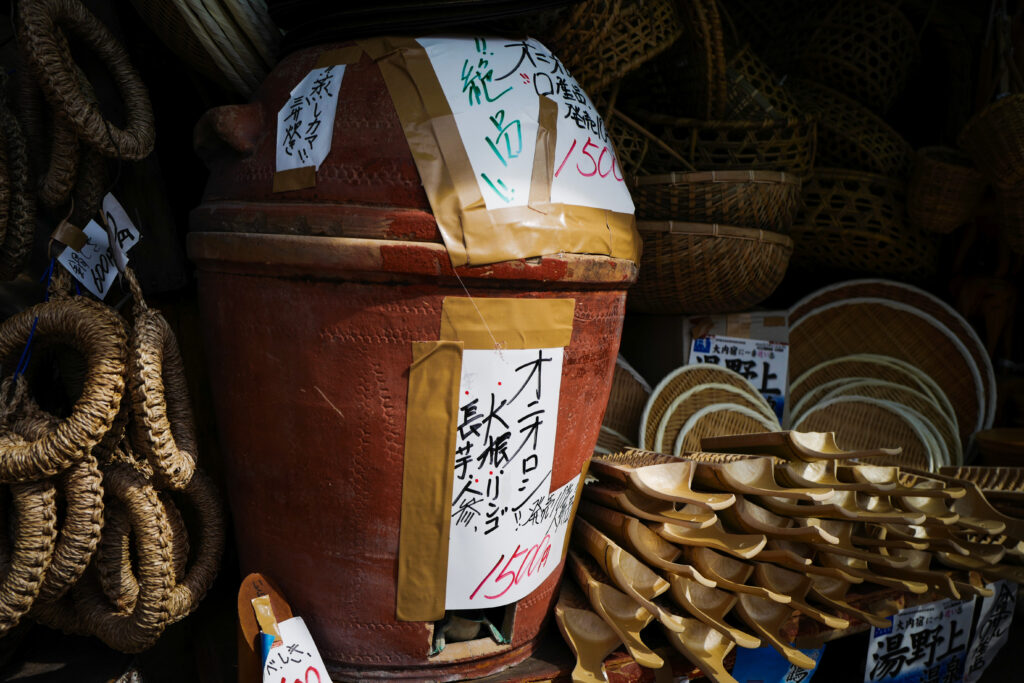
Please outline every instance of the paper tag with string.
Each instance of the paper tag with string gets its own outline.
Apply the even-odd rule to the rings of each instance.
[[[106,230],[91,219],[84,229],[87,240],[81,250],[66,248],[57,259],[71,274],[77,280],[99,299],[104,299],[117,275],[118,264]],[[135,231],[133,240],[126,240],[124,243],[128,249],[138,241],[138,233]],[[121,256],[127,265],[127,257],[122,251]]]
[[[128,259],[125,253],[139,241],[140,235],[138,230],[131,221],[123,207],[112,194],[108,193],[102,200],[102,217],[105,225],[112,254],[118,270],[124,274],[127,267]]]

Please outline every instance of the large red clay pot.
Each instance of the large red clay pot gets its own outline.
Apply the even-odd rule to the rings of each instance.
[[[594,447],[608,395],[622,327],[626,287],[636,279],[635,263],[603,256],[565,254],[452,270],[396,115],[375,65],[365,57],[345,74],[336,122],[333,150],[317,174],[317,188],[275,195],[270,190],[275,114],[290,89],[313,64],[317,50],[289,56],[268,79],[253,104],[212,110],[197,129],[197,143],[212,171],[204,202],[193,212],[189,251],[199,270],[199,293],[242,572],[259,571],[277,580],[296,614],[304,617],[334,677],[341,679],[394,678],[446,680],[487,675],[529,657],[553,604],[561,566],[536,591],[515,605],[511,643],[501,646],[488,639],[453,644],[431,658],[432,623],[396,620],[396,585],[408,384],[413,342],[438,340],[441,305],[445,296],[575,298],[573,333],[564,356],[552,487],[560,487],[578,475]]]

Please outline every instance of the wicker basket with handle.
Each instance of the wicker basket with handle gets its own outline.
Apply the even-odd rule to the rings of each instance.
[[[968,157],[953,148],[938,146],[920,148],[914,156],[911,176],[908,186],[907,209],[911,225],[929,232],[948,233],[970,220],[984,191],[985,183],[983,176],[976,170]]]

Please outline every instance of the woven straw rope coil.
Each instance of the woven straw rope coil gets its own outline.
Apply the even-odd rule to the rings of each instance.
[[[987,106],[973,117],[964,127],[958,138],[958,144],[970,155],[979,171],[993,184],[999,188],[1010,189],[1024,183],[1024,93],[1008,95]]]
[[[682,366],[666,375],[653,390],[641,417],[638,445],[642,449],[651,450],[661,420],[674,400],[692,388],[709,384],[725,384],[745,391],[754,402],[760,401],[767,408],[767,402],[749,381],[737,373],[725,367],[707,364],[694,364]]]
[[[0,545],[4,546],[0,563],[0,636],[18,624],[20,620],[29,610],[38,595],[53,553],[57,532],[57,511],[55,489],[50,481],[10,485],[12,502],[11,519],[0,525]],[[13,541],[9,542],[6,535],[9,526],[13,532]]]
[[[640,277],[629,293],[627,304],[634,310],[653,313],[717,313],[744,310],[763,300],[773,292],[784,276],[794,244],[787,236],[771,232],[712,224],[640,221],[637,226],[643,240]]]
[[[673,444],[673,454],[677,456],[696,451],[700,451],[702,439],[709,437],[782,431],[775,418],[769,419],[759,412],[743,405],[724,403],[705,406],[692,415],[682,427]]]
[[[70,195],[78,169],[79,151],[79,140],[67,121],[58,113],[50,111],[32,75],[25,69],[19,69],[13,78],[14,108],[21,124],[30,150],[30,160],[37,182],[37,197],[43,205],[51,208],[63,204]]]
[[[680,118],[660,114],[644,113],[640,117],[653,133],[698,170],[720,170],[731,169],[784,171],[805,179],[814,169],[816,145],[816,122],[813,117],[803,116],[799,118],[727,121]]]
[[[747,389],[720,383],[698,385],[686,390],[672,400],[658,424],[652,447],[656,452],[667,452],[665,448],[670,448],[681,430],[692,415],[705,406],[722,403],[730,403],[749,407],[772,421],[777,418],[762,398],[753,398]]]
[[[10,280],[19,274],[31,249],[36,226],[35,221],[36,208],[35,199],[30,188],[30,172],[27,145],[20,123],[10,108],[6,92],[7,81],[6,76],[0,76],[0,134],[4,138],[0,147],[0,164],[4,169],[4,175],[0,177],[0,182],[7,186],[0,193],[3,207],[0,211],[0,218],[4,219],[0,226],[0,280]]]
[[[108,156],[134,160],[142,159],[152,151],[155,136],[152,109],[145,86],[132,66],[124,49],[101,22],[76,0],[37,0],[19,5],[18,32],[23,49],[47,98],[55,108],[62,112],[79,137]],[[73,62],[65,41],[58,38],[60,30],[68,30],[90,47],[109,69],[125,105],[127,125],[122,129],[107,121],[97,105],[89,100],[71,66]]]
[[[920,148],[915,154],[907,194],[907,209],[909,219],[912,225],[922,230],[939,233],[949,233],[971,219],[985,189],[984,177],[974,168],[970,159],[955,149],[938,146]]]
[[[799,178],[782,172],[727,170],[645,176],[636,178],[632,194],[637,213],[643,220],[682,220],[703,223],[714,223],[786,233],[800,205],[801,184]]]
[[[651,393],[651,387],[629,364],[620,354],[616,361],[608,403],[602,423],[617,432],[629,435],[636,434],[645,405]]]
[[[937,319],[956,335],[968,350],[981,376],[984,394],[985,416],[983,427],[990,427],[995,420],[996,397],[996,379],[991,359],[985,346],[974,327],[951,306],[931,293],[917,287],[899,282],[875,279],[856,279],[827,286],[805,297],[791,307],[789,313],[791,321],[798,319],[817,306],[834,301],[856,297],[886,298],[913,306]],[[941,403],[945,396],[935,398]]]
[[[819,165],[854,169],[894,177],[904,177],[909,169],[913,152],[912,148],[899,134],[867,107],[831,88],[805,79],[792,78],[786,83],[802,111],[817,118],[819,147],[816,160]]]
[[[917,412],[934,427],[940,438],[940,444],[945,454],[945,459],[951,463],[958,464],[963,462],[963,449],[956,426],[931,398],[915,390],[896,383],[881,382],[876,380],[860,380],[833,389],[822,397],[823,402],[838,396],[853,396],[878,399],[903,405]]]
[[[821,83],[828,83],[876,111],[885,112],[903,88],[911,66],[919,53],[915,29],[897,7],[883,0],[839,0],[820,22],[803,50],[799,61],[802,72]]]
[[[796,246],[793,265],[809,270],[828,269],[904,277],[920,276],[933,271],[937,255],[937,244],[934,238],[909,227],[905,220],[905,188],[902,182],[888,177],[851,170],[818,168],[810,179],[804,182],[803,197],[804,207],[794,222],[791,233]]]
[[[745,45],[730,58],[726,68],[727,88],[727,101],[723,118],[728,119],[758,119],[766,117],[780,119],[796,118],[800,116],[801,110],[783,82],[753,51],[750,45]]]
[[[899,446],[903,449],[899,455],[873,458],[872,464],[889,464],[930,469],[944,464],[935,460],[934,445],[937,439],[930,434],[923,418],[901,405],[876,399],[847,396],[833,398],[819,404],[807,412],[793,428],[803,431],[835,431],[837,443],[845,450],[858,450]]]
[[[72,413],[42,438],[30,441],[10,432],[0,433],[4,446],[0,451],[0,481],[26,481],[54,475],[70,465],[83,459],[104,437],[115,422],[124,390],[126,333],[118,316],[109,308],[81,297],[75,297],[38,304],[9,318],[0,325],[0,358],[5,365],[18,358],[31,333],[35,344],[64,344],[79,352],[86,359],[87,369],[81,394]]]
[[[977,367],[963,343],[940,321],[915,307],[886,299],[854,298],[825,304],[790,323],[790,372],[799,377],[806,370],[826,360],[854,353],[875,353],[892,355],[916,366],[933,378],[946,394],[955,410],[962,440],[966,441],[984,422],[984,401],[982,383]]]
[[[918,368],[901,359],[878,354],[852,354],[827,360],[805,371],[790,383],[790,397],[793,407],[791,417],[794,420],[815,403],[828,391],[856,379],[875,379],[904,385],[919,391],[933,400],[954,425],[958,425],[956,414],[947,396],[935,381]]]

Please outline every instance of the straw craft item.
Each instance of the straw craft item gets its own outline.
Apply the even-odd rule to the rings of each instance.
[[[751,408],[766,418],[774,422],[778,419],[761,396],[752,397],[748,389],[720,383],[698,385],[683,392],[674,398],[657,424],[657,430],[651,447],[654,451],[665,453],[670,451],[679,433],[691,417],[703,408],[709,405],[727,403]]]
[[[621,434],[633,435],[637,433],[644,408],[651,393],[651,387],[620,354],[616,361],[608,403],[602,424]]]
[[[616,109],[612,109],[606,118],[608,133],[615,146],[617,159],[624,175],[628,178],[645,175],[671,172],[683,168],[691,168],[688,161],[640,124]]]
[[[790,336],[790,373],[799,377],[807,370],[826,360],[855,353],[889,354],[916,366],[935,380],[945,393],[956,412],[961,438],[964,442],[983,425],[985,419],[983,385],[979,372],[967,348],[942,322],[913,306],[885,299],[852,298],[823,305],[795,320],[791,319]]]
[[[1019,502],[1024,500],[1024,467],[1000,467],[974,466],[972,467],[944,467],[939,470],[940,474],[974,483],[990,501],[1008,501]]]
[[[903,137],[869,109],[855,100],[831,88],[809,80],[795,78],[787,80],[787,86],[802,111],[817,118],[819,147],[815,162],[822,166],[854,169],[894,177],[904,177],[910,167],[913,150]]]
[[[907,209],[911,225],[925,231],[940,233],[949,233],[970,220],[976,209],[985,188],[985,181],[968,157],[953,148],[934,146],[919,149],[914,155],[912,170],[908,186]]]
[[[10,518],[4,521],[0,542],[4,545],[0,570],[0,636],[18,624],[21,618],[29,611],[41,588],[53,552],[56,537],[57,513],[55,489],[50,481],[11,485],[11,505]],[[8,527],[13,530],[13,540],[8,541],[7,534]]]
[[[802,111],[782,81],[753,51],[750,45],[745,45],[730,58],[726,68],[727,90],[727,100],[723,119],[751,119],[770,118],[781,119],[798,118]]]
[[[722,366],[707,364],[693,364],[683,366],[666,375],[653,390],[641,416],[638,443],[640,448],[650,450],[656,439],[659,426],[676,399],[699,387],[725,385],[745,393],[748,399],[743,402],[761,406],[758,410],[766,411],[766,416],[771,414],[766,400],[749,381],[739,374]]]
[[[845,93],[849,93],[863,104],[878,112],[885,112],[904,86],[912,64],[919,51],[915,29],[896,6],[882,0],[839,0],[821,21],[803,49],[799,62],[801,71],[820,83],[827,83]]]
[[[734,169],[783,171],[805,179],[813,170],[816,146],[816,123],[813,117],[804,116],[795,118],[727,121],[680,118],[658,114],[647,113],[641,117],[643,123],[658,137],[698,170],[717,170]]]
[[[35,229],[35,199],[30,189],[28,153],[26,141],[20,123],[10,109],[7,94],[7,77],[0,74],[0,134],[3,138],[0,148],[0,280],[10,280],[20,273],[32,246]]]
[[[1020,187],[1010,190],[999,189],[996,193],[996,220],[1009,247],[1018,254],[1024,254],[1024,189]]]
[[[670,80],[682,86],[676,98],[683,106],[680,111],[693,110],[695,116],[704,119],[717,119],[725,114],[727,103],[727,69],[724,40],[718,6],[714,0],[694,0],[679,4],[684,30],[684,36],[673,50],[671,63],[686,65]]]
[[[818,306],[843,299],[864,297],[888,299],[912,306],[933,317],[947,327],[966,347],[978,370],[982,380],[985,410],[984,427],[991,427],[995,418],[996,396],[996,380],[991,359],[984,344],[973,326],[949,304],[926,291],[908,284],[892,281],[872,279],[859,279],[839,283],[825,287],[807,296],[792,306],[789,313],[791,321],[798,319]],[[933,396],[941,404],[946,397]]]
[[[728,170],[645,176],[636,178],[632,194],[637,214],[646,220],[682,220],[703,223],[715,223],[782,232],[787,232],[799,207],[801,184],[799,178],[783,172]]]
[[[79,152],[79,139],[65,119],[50,112],[43,96],[31,74],[25,69],[19,69],[14,78],[14,92],[15,108],[29,146],[34,152],[29,156],[37,182],[37,197],[44,206],[52,208],[63,204],[70,196],[78,172]]]
[[[783,279],[794,243],[786,236],[771,232],[713,224],[640,221],[637,226],[643,239],[640,278],[630,291],[627,302],[632,309],[652,313],[714,313],[745,310],[769,296]]]
[[[989,182],[1001,189],[1011,189],[1024,182],[1024,93],[1009,94],[990,104],[974,116],[965,126],[958,137],[958,144],[971,156],[977,168]]]
[[[108,156],[136,160],[146,157],[152,150],[155,136],[152,110],[145,86],[132,66],[124,49],[101,22],[76,0],[39,0],[22,5],[18,13],[18,35],[24,53],[46,97],[57,110],[61,112],[78,136]],[[123,129],[106,120],[96,104],[89,101],[73,68],[74,62],[59,31],[68,31],[92,49],[109,70],[117,86],[125,106],[127,123]]]
[[[630,438],[625,435],[606,426],[602,425],[599,430],[595,451],[601,453],[616,453],[620,451],[634,446]]]
[[[612,2],[605,0],[588,0],[573,6],[562,24],[564,28],[550,37],[545,37],[545,45],[558,55],[567,69],[585,91],[596,93],[666,50],[682,34],[683,30],[673,0],[624,0]]]
[[[702,450],[701,442],[704,438],[729,435],[761,433],[767,431],[780,431],[781,428],[774,416],[768,418],[763,413],[742,405],[726,403],[706,405],[689,417],[677,435],[672,447],[673,454],[678,456],[688,453]]]
[[[794,265],[809,270],[835,270],[897,276],[905,278],[926,275],[934,269],[937,256],[937,244],[933,237],[910,228],[905,222],[905,187],[900,181],[883,176],[850,170],[818,168],[810,179],[805,181],[803,192],[804,207],[794,222],[791,232],[795,244]]]

